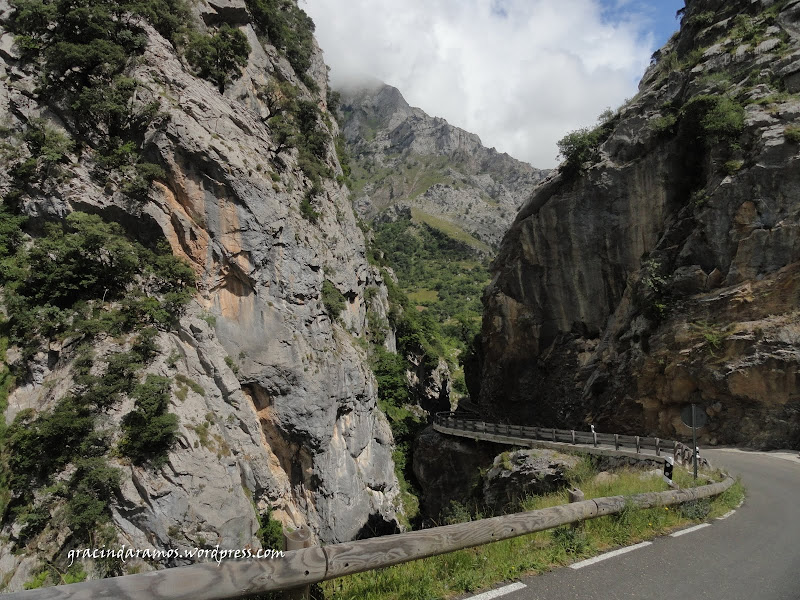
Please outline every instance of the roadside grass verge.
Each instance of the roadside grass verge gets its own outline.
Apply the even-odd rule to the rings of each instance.
[[[720,516],[737,506],[744,497],[744,488],[738,480],[730,489],[715,498],[674,506],[640,510],[631,505],[621,513],[586,521],[575,528],[568,526],[518,537],[508,540],[332,580],[322,584],[326,600],[427,600],[451,598],[464,593],[477,591],[501,582],[548,571],[604,552],[619,546],[628,545],[669,533],[679,528]],[[617,476],[598,481],[590,468],[580,466],[573,471],[572,483],[583,491],[586,499],[607,496],[625,495],[670,489],[660,477],[644,477],[642,470],[626,470],[615,472]],[[521,503],[519,510],[533,510],[568,503],[568,496],[565,490],[544,496],[530,497]],[[674,480],[684,488],[693,485],[692,474],[676,467]],[[703,472],[697,483],[701,485],[722,479],[721,472]]]

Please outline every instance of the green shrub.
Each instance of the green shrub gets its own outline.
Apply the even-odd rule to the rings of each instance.
[[[261,542],[262,546],[266,549],[282,550],[284,546],[283,527],[280,521],[272,518],[272,512],[270,508],[258,518],[259,528],[256,535]]]
[[[34,576],[28,581],[23,584],[23,588],[26,590],[38,589],[42,587],[47,582],[50,573],[48,569],[44,569]]]
[[[110,501],[119,487],[121,475],[119,470],[108,466],[103,458],[95,457],[76,461],[76,469],[69,482],[70,493],[67,503],[67,523],[74,533],[88,537],[88,533],[95,529],[97,525],[107,520],[110,515],[108,507]]]
[[[707,96],[693,99],[689,104],[696,102],[708,107],[702,121],[703,130],[714,142],[723,138],[736,138],[743,132],[745,112],[743,107],[736,101],[726,96]]]
[[[728,175],[732,175],[738,172],[744,165],[744,161],[740,160],[728,160],[723,165],[723,172]]]
[[[149,463],[157,467],[166,461],[168,452],[175,441],[178,423],[177,416],[168,412],[170,383],[168,378],[149,374],[143,384],[137,385],[132,394],[135,399],[135,409],[123,417],[122,422],[123,437],[119,445],[120,452],[131,459],[136,464]]]
[[[560,154],[566,160],[559,169],[564,173],[577,173],[582,169],[585,163],[597,161],[599,157],[598,151],[602,138],[602,128],[591,129],[587,128],[582,128],[569,133],[557,142]]]
[[[381,346],[376,346],[371,364],[372,369],[377,381],[379,402],[396,406],[402,406],[410,401],[410,396],[406,374],[407,363],[404,357],[387,351]]]
[[[712,11],[705,11],[691,16],[687,21],[687,25],[692,27],[703,28],[710,26],[714,21],[715,13]]]
[[[246,65],[251,48],[246,36],[242,31],[232,28],[227,24],[223,24],[217,32],[211,36],[196,34],[192,35],[186,50],[186,57],[189,62],[196,70],[198,75],[216,84],[220,93],[224,93],[225,86],[241,76],[241,68]]]
[[[197,394],[204,397],[205,395],[205,391],[203,387],[198,383],[192,379],[182,374],[179,374],[175,376],[176,381],[180,384],[186,385],[190,388]]]
[[[133,175],[123,185],[121,189],[123,193],[144,201],[146,198],[152,182],[157,179],[162,180],[166,180],[166,173],[162,167],[153,163],[143,162],[135,165]]]
[[[300,212],[302,217],[312,223],[316,223],[321,215],[320,211],[319,213],[313,206],[309,194],[306,194],[301,201],[300,206]]]
[[[656,135],[668,135],[673,133],[678,120],[677,115],[673,114],[668,114],[651,119],[649,123],[650,127]]]
[[[800,144],[800,126],[787,126],[784,130],[784,137],[787,142],[794,144]]]
[[[336,320],[340,314],[345,308],[346,304],[346,300],[344,296],[335,286],[331,281],[326,279],[323,281],[322,292],[322,301],[327,313],[332,320]]]

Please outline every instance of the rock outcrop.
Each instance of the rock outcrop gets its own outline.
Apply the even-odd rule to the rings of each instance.
[[[498,511],[508,508],[516,510],[520,502],[531,496],[548,494],[569,486],[568,474],[581,460],[578,456],[564,454],[553,450],[537,449],[525,450],[507,451],[495,457],[492,465],[483,478],[483,499],[486,504]]]
[[[451,125],[446,120],[430,116],[420,109],[411,107],[396,88],[377,82],[360,88],[342,90],[342,131],[353,159],[354,205],[362,219],[372,220],[397,207],[409,208],[422,222],[433,217],[451,223],[477,240],[476,248],[496,247],[520,206],[521,202],[548,173],[482,145],[478,136]]]
[[[157,340],[161,353],[146,371],[192,382],[174,388],[169,409],[179,417],[179,440],[161,469],[136,468],[111,457],[111,463],[124,471],[120,494],[110,506],[118,541],[131,547],[182,548],[220,543],[224,547],[257,546],[258,514],[268,509],[289,528],[308,525],[322,543],[350,540],[380,525],[394,531],[398,485],[392,460],[393,440],[387,421],[376,405],[376,382],[357,340],[367,335],[367,302],[378,315],[388,313],[387,294],[379,272],[367,264],[363,234],[356,225],[346,188],[323,176],[313,202],[314,219],[302,213],[312,185],[294,149],[282,149],[267,118],[274,114],[265,90],[280,83],[320,108],[319,128],[325,126],[327,166],[333,174],[341,172],[332,140],[338,131],[326,108],[327,73],[318,48],[314,47],[308,73],[296,73],[284,55],[257,35],[245,1],[232,0],[194,2],[195,26],[229,24],[245,34],[252,48],[241,76],[220,93],[217,86],[195,76],[170,43],[146,23],[146,48],[125,74],[144,82],[132,100],[134,107],[155,104],[163,117],[144,134],[143,153],[166,174],[154,181],[144,201],[134,202],[111,181],[101,182],[93,175],[95,152],[89,147],[63,167],[69,174],[48,187],[29,188],[20,203],[32,232],[77,210],[99,214],[141,238],[166,239],[174,252],[189,262],[199,276],[198,293],[176,331],[161,333]],[[74,125],[68,109],[37,94],[35,66],[22,60],[8,31],[0,30],[0,119],[8,135],[19,135],[38,117],[70,132]],[[71,387],[73,349],[66,343],[31,362],[29,379],[10,394],[7,422],[23,407],[45,412]],[[0,544],[0,570],[10,590],[20,589],[39,558],[50,562],[58,555],[64,532],[53,531],[41,543],[42,553],[12,554]],[[344,297],[344,309],[337,315],[328,314],[321,294],[326,279]],[[128,400],[108,414],[103,426],[115,431],[133,402]],[[108,353],[120,341],[104,337],[95,346],[98,357]],[[7,22],[12,9],[0,0],[0,25]],[[8,164],[2,165],[2,194],[9,190]],[[367,286],[378,289],[367,301]]]
[[[599,428],[682,439],[690,432],[680,421],[681,408],[697,402],[710,418],[699,439],[703,444],[728,443],[761,447],[800,446],[800,395],[797,314],[800,259],[799,96],[796,82],[800,68],[800,4],[796,2],[693,0],[687,3],[680,31],[654,57],[636,96],[596,130],[581,137],[573,155],[527,200],[504,239],[493,269],[493,280],[485,295],[480,380],[470,383],[484,410],[515,422],[576,426],[593,421]]]

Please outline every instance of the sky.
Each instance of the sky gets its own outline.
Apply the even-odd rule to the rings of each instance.
[[[334,88],[374,77],[398,88],[410,104],[480,136],[483,144],[542,168],[551,168],[559,164],[556,142],[571,130],[596,124],[598,116],[607,108],[615,109],[636,93],[638,83],[653,54],[678,28],[675,12],[684,6],[684,0],[300,0],[300,5],[315,21],[317,38],[329,67]]]

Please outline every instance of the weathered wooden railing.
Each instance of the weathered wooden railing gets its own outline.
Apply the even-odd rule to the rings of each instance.
[[[311,547],[287,552],[283,558],[200,564],[4,595],[5,600],[216,600],[245,598],[252,595],[304,586],[330,579],[498,541],[602,516],[619,513],[630,503],[640,508],[648,508],[673,505],[720,494],[733,484],[733,480],[729,478],[722,482],[690,489],[591,499],[549,508],[399,534],[320,547]]]
[[[602,444],[612,446],[617,452],[622,448],[635,449],[637,455],[645,450],[654,450],[656,456],[661,456],[662,452],[667,451],[672,453],[676,462],[685,462],[691,459],[691,448],[678,441],[661,439],[657,437],[645,437],[561,429],[506,424],[482,421],[476,418],[470,418],[445,412],[435,414],[434,428],[440,431],[449,429],[471,434],[478,439],[482,436],[504,436],[510,438],[579,445],[583,444],[597,447]]]

